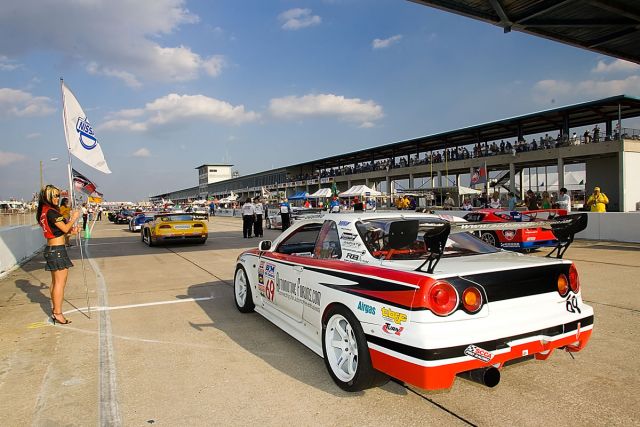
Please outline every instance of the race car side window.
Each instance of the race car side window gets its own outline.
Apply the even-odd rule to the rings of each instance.
[[[282,242],[278,246],[276,252],[289,255],[312,256],[318,236],[322,227],[322,223],[313,223],[302,226],[290,235]]]
[[[316,243],[314,251],[314,257],[321,259],[342,259],[342,252],[337,227],[335,221],[327,220],[324,223]]]

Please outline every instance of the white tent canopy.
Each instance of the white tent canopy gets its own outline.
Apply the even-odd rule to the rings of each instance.
[[[482,193],[480,192],[482,191],[471,188],[462,186],[458,186],[458,194],[461,195],[477,195]]]
[[[356,185],[351,187],[351,188],[344,192],[339,193],[339,197],[347,198],[352,197],[372,197],[381,196],[382,194],[381,192],[374,190],[370,188],[365,185]]]
[[[328,198],[332,196],[332,192],[330,188],[323,188],[318,190],[312,194],[307,197],[309,198]]]

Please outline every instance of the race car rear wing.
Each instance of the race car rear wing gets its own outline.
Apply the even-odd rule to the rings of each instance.
[[[561,259],[568,248],[573,241],[576,234],[586,228],[588,221],[587,213],[577,214],[557,217],[553,220],[522,223],[482,223],[450,222],[442,220],[436,220],[432,222],[421,223],[417,220],[405,220],[391,222],[389,229],[389,248],[394,249],[399,249],[408,245],[416,239],[420,230],[424,230],[423,239],[428,256],[424,263],[416,270],[420,270],[427,264],[427,273],[432,273],[443,254],[449,234],[486,230],[508,230],[530,228],[540,228],[551,229],[558,240],[557,246],[546,257],[550,257],[555,251],[557,258]]]
[[[558,240],[556,247],[548,254],[545,256],[549,257],[557,250],[556,257],[560,259],[573,241],[576,234],[586,228],[588,223],[588,217],[586,213],[580,213],[582,214],[569,215],[558,217],[551,224],[552,231]]]

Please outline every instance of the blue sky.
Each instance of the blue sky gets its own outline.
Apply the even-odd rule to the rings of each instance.
[[[112,174],[107,176],[74,159],[74,167],[95,181],[108,200],[142,200],[150,195],[197,185],[197,166],[203,163],[232,163],[241,175],[553,107],[620,94],[640,96],[640,66],[517,32],[504,34],[500,28],[401,0],[272,0],[220,1],[144,0],[42,1],[36,9],[30,2],[1,2],[0,11],[0,199],[15,197],[28,199],[39,188],[39,161],[43,159],[45,180],[65,188],[67,156],[61,117],[60,76],[73,91],[93,124]]]

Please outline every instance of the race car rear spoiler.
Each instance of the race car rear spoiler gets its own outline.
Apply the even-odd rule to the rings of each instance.
[[[556,247],[546,256],[550,257],[555,251],[557,258],[561,259],[568,248],[573,241],[576,234],[586,228],[588,221],[587,213],[576,214],[557,217],[553,220],[522,223],[483,223],[449,222],[445,220],[437,220],[430,223],[421,223],[417,220],[405,220],[391,222],[389,229],[389,247],[393,249],[400,249],[415,241],[421,228],[426,229],[423,235],[424,244],[429,255],[424,263],[418,267],[419,271],[427,264],[427,273],[432,273],[443,254],[449,234],[486,230],[497,230],[531,228],[539,228],[551,229],[558,240]]]

